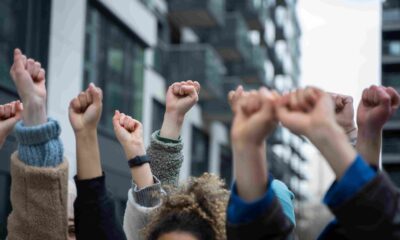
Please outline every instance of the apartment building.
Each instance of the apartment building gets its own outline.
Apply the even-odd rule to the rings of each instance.
[[[391,86],[395,88],[399,91],[400,89],[400,2],[396,0],[387,0],[382,3],[382,75],[381,77],[383,86]],[[383,139],[382,160],[384,169],[388,172],[395,183],[400,187],[400,111],[399,110],[385,126],[383,134]]]
[[[76,172],[74,135],[69,123],[67,110],[70,100],[91,82],[101,87],[104,93],[104,107],[98,131],[102,163],[107,176],[107,183],[116,201],[118,213],[122,218],[131,178],[122,150],[114,136],[111,125],[111,118],[115,109],[130,114],[144,123],[145,144],[149,144],[151,132],[160,128],[165,108],[165,91],[172,82],[189,79],[198,80],[202,84],[201,101],[187,114],[181,136],[184,143],[184,161],[180,174],[181,181],[190,176],[198,176],[207,171],[219,174],[229,185],[232,180],[232,157],[229,139],[229,131],[231,115],[226,96],[228,92],[240,84],[249,89],[265,86],[283,92],[298,86],[300,49],[299,44],[300,30],[296,13],[296,0],[130,0],[84,0],[80,1],[46,0],[37,1],[23,0],[0,0],[0,101],[5,103],[18,97],[8,72],[12,62],[12,48],[19,47],[30,56],[40,61],[47,70],[48,114],[60,122],[65,153],[70,162],[70,177]],[[295,193],[299,202],[307,198],[303,186],[307,179],[304,169],[307,162],[301,150],[305,140],[280,127],[268,141],[268,155],[271,170],[276,178],[283,180]],[[9,156],[16,148],[15,138],[11,135],[0,152],[0,232],[0,237],[5,236],[5,222],[10,210],[10,203],[8,199],[11,180],[9,173]]]

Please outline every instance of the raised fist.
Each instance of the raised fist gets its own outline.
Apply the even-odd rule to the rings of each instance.
[[[101,89],[97,87],[92,83],[91,83],[86,91],[80,93],[78,96],[71,100],[69,108],[69,117],[73,130],[74,128],[75,133],[88,130],[96,130],[99,121],[101,116],[102,108],[102,93]]]
[[[259,146],[263,144],[268,134],[272,132],[276,126],[277,123],[275,113],[275,102],[279,99],[279,95],[275,92],[270,91],[264,87],[257,91],[255,90],[248,92],[244,92],[240,87],[234,92],[229,92],[230,100],[234,115],[231,131],[232,142],[234,145],[245,146],[251,144]]]
[[[329,93],[331,96],[335,105],[335,114],[337,123],[344,129],[346,133],[348,133],[356,129],[355,123],[354,120],[354,115],[353,98],[350,96],[343,95],[334,93]]]
[[[23,107],[22,103],[19,101],[14,101],[8,104],[0,105],[0,148],[1,148],[5,141],[8,135],[10,134],[14,127],[16,123],[20,120]]]
[[[25,109],[23,113],[23,118],[24,124],[29,126],[42,124],[47,121],[46,108],[46,97],[45,74],[45,70],[42,68],[40,63],[32,59],[28,59],[19,49],[14,49],[14,62],[10,70],[10,74],[16,86],[19,95],[24,105]]]
[[[183,118],[186,113],[198,102],[199,97],[198,95],[200,91],[200,84],[196,81],[187,80],[187,81],[179,82],[172,84],[169,88],[167,92],[166,99],[166,112],[175,114],[178,116]]]
[[[304,135],[309,138],[312,138],[326,127],[333,124],[333,125],[337,124],[335,118],[335,111],[333,102],[331,96],[321,90],[311,87],[304,89],[299,89],[282,97],[277,108],[278,118],[286,128],[297,134]]]
[[[143,138],[143,131],[142,124],[138,121],[129,116],[128,116],[123,113],[121,113],[117,110],[114,115],[113,120],[114,131],[117,138],[120,143],[123,147],[125,153],[128,160],[136,156],[145,155],[145,150]]]
[[[377,86],[373,85],[363,91],[361,100],[358,107],[357,114],[357,123],[359,128],[369,129],[367,131],[381,131],[384,125],[389,119],[396,111],[400,104],[400,97],[396,90],[390,87]]]

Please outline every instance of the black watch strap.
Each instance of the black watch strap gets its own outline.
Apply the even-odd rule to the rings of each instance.
[[[143,165],[145,163],[150,163],[150,159],[146,156],[148,155],[145,155],[141,156],[137,156],[129,160],[128,163],[129,167],[132,168]]]

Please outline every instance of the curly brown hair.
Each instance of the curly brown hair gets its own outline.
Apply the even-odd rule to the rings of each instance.
[[[143,230],[147,240],[156,240],[163,234],[176,231],[187,232],[191,234],[200,240],[206,239],[225,240],[226,238],[225,228],[226,214],[226,209],[229,196],[229,192],[224,188],[225,184],[220,178],[212,174],[205,173],[200,177],[196,178],[192,177],[184,184],[177,188],[169,190],[169,194],[163,197],[163,204],[152,214],[149,225]]]

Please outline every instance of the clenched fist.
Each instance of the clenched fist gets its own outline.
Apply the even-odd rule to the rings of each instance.
[[[134,158],[136,156],[140,156],[145,154],[145,150],[143,138],[143,128],[141,123],[131,117],[117,111],[116,110],[113,120],[114,131],[117,138],[120,143],[123,147],[127,160]]]
[[[21,117],[21,113],[23,109],[23,104],[19,101],[14,101],[8,104],[0,105],[0,148],[1,148],[5,141],[7,137],[11,132],[13,129],[15,125]]]
[[[102,90],[91,83],[86,91],[82,92],[70,102],[69,111],[69,118],[73,129],[76,133],[87,130],[96,130],[99,121],[101,116],[102,108]]]

